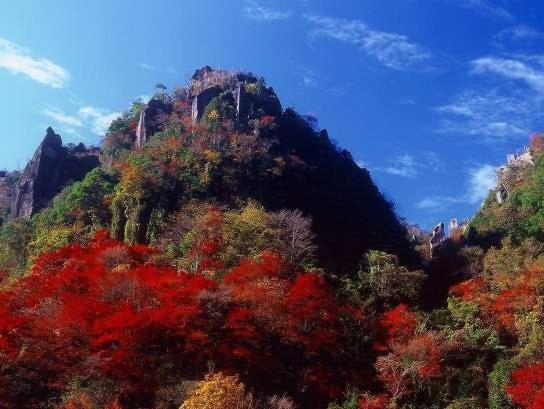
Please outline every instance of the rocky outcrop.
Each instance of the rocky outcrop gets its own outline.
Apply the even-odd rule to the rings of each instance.
[[[25,168],[16,186],[11,207],[11,213],[13,217],[29,217],[37,211],[47,206],[53,197],[65,186],[71,182],[83,179],[88,172],[99,165],[99,151],[95,149],[86,149],[83,144],[67,147],[63,146],[61,137],[54,132],[52,128],[48,128],[45,137],[35,152],[32,158]]]
[[[432,235],[429,244],[430,244],[431,254],[433,250],[439,246],[446,240],[445,229],[444,223],[439,223],[438,225],[434,227],[432,231]]]
[[[172,113],[172,107],[168,102],[157,98],[152,98],[141,110],[136,132],[135,147],[140,148],[146,143],[153,134],[162,130],[160,125],[166,123],[165,119]]]
[[[212,98],[218,97],[222,92],[221,88],[217,86],[213,86],[204,90],[195,96],[192,102],[192,118],[194,123],[201,119],[205,109],[209,103],[214,99]]]
[[[508,192],[504,185],[500,184],[496,192],[496,201],[500,204],[502,204],[507,200],[508,196]]]
[[[238,128],[246,128],[249,120],[261,117],[265,115],[276,116],[281,115],[282,110],[280,101],[272,88],[264,85],[264,81],[257,78],[251,74],[222,70],[215,70],[206,66],[195,71],[189,91],[189,97],[192,104],[192,116],[193,122],[198,122],[202,117],[208,104],[215,98],[220,97],[233,107],[235,111],[235,120]]]
[[[280,101],[272,88],[264,85],[264,81],[257,78],[251,74],[222,70],[214,70],[209,65],[195,71],[186,98],[191,107],[191,115],[193,123],[200,122],[208,106],[215,98],[219,98],[224,106],[228,106],[233,113],[232,118],[237,128],[241,130],[247,130],[250,119],[257,119],[267,115],[277,117],[281,115],[282,109]],[[141,109],[136,130],[134,146],[140,148],[157,132],[161,131],[161,124],[165,124],[165,120],[173,111],[172,105],[166,98],[154,97]]]

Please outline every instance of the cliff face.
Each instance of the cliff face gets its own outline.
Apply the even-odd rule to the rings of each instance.
[[[248,121],[254,117],[266,115],[275,116],[281,115],[282,110],[280,102],[272,87],[264,87],[264,83],[252,74],[213,69],[207,66],[197,70],[193,76],[189,92],[189,96],[192,103],[192,118],[194,122],[201,119],[208,104],[215,98],[232,104],[235,108],[235,120],[238,128],[243,129],[247,127]]]
[[[215,100],[219,106],[229,110],[228,116],[234,123],[238,130],[245,131],[249,129],[249,121],[266,115],[277,117],[281,115],[282,109],[279,99],[272,88],[264,86],[264,81],[259,79],[252,74],[213,69],[207,66],[195,71],[189,88],[186,102],[191,105],[191,116],[193,123],[199,122],[203,117],[208,106]],[[160,99],[153,98],[143,107],[140,113],[135,138],[135,148],[141,148],[153,134],[161,130],[161,125],[173,111],[171,104]]]
[[[140,149],[148,140],[152,135],[161,130],[161,123],[165,122],[165,119],[172,113],[172,106],[164,101],[157,99],[151,99],[141,111],[136,132],[135,146]]]
[[[91,170],[99,165],[98,150],[88,150],[81,144],[70,149],[63,146],[61,137],[54,132],[52,128],[48,128],[45,137],[35,152],[32,159],[25,168],[15,188],[12,201],[11,210],[12,217],[29,217],[34,213],[47,206],[51,199],[69,182],[80,180]]]

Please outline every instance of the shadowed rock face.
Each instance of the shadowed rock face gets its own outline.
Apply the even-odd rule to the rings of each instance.
[[[63,146],[61,137],[54,132],[52,128],[48,128],[45,136],[32,158],[25,168],[15,189],[11,210],[13,217],[29,217],[36,212],[47,206],[51,199],[65,186],[71,182],[83,179],[88,172],[99,165],[98,150],[88,150],[81,144],[73,149],[69,149]]]
[[[142,147],[149,139],[155,133],[162,130],[160,125],[165,122],[165,117],[169,116],[172,112],[172,108],[171,105],[159,99],[152,98],[141,111],[136,133],[136,137],[135,144],[136,148]]]

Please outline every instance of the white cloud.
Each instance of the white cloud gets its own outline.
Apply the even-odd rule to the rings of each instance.
[[[287,19],[291,17],[291,11],[282,11],[276,10],[269,8],[263,6],[256,1],[247,1],[244,9],[244,13],[247,18],[257,21],[262,22],[266,22],[278,20],[282,20]]]
[[[306,66],[302,65],[297,65],[295,68],[296,75],[297,75],[302,83],[303,84],[308,87],[314,87],[318,85],[318,76],[315,70]]]
[[[73,130],[74,127],[82,127],[83,123],[79,117],[75,116],[68,115],[56,108],[52,108],[50,109],[46,109],[42,111],[44,115],[54,120],[56,123],[70,127]]]
[[[87,105],[88,106],[83,106],[74,114],[68,114],[57,108],[49,108],[42,111],[43,114],[54,121],[56,126],[60,126],[63,132],[75,135],[78,134],[78,129],[81,130],[85,128],[89,129],[95,134],[99,136],[104,135],[113,120],[119,117],[122,114],[118,112],[110,112],[102,109]]]
[[[540,128],[544,120],[544,58],[540,56],[519,56],[515,58],[491,57],[485,57],[474,60],[470,63],[471,69],[471,74],[483,77],[483,82],[479,87],[465,90],[455,97],[452,102],[436,109],[442,116],[441,125],[437,131],[443,133],[452,133],[463,136],[473,136],[478,137],[480,142],[491,143],[503,142],[513,138],[525,138],[531,133]]]
[[[413,156],[407,154],[396,158],[396,159],[390,162],[395,162],[395,166],[388,166],[380,169],[385,172],[394,175],[404,177],[415,177],[418,173],[418,167],[416,162]]]
[[[122,114],[119,112],[109,112],[102,109],[97,108],[90,106],[84,106],[79,109],[78,114],[81,117],[89,121],[90,121],[92,130],[95,134],[100,136],[104,135],[111,124],[113,120],[119,117]]]
[[[479,74],[484,74],[488,73],[495,74],[504,78],[514,80],[521,80],[540,93],[544,93],[544,72],[542,64],[542,58],[537,56],[532,57],[523,57],[526,61],[494,57],[486,57],[477,59],[471,62],[473,68],[473,72]],[[529,61],[534,62],[531,66]]]
[[[409,178],[414,178],[424,171],[431,171],[438,172],[442,171],[442,165],[440,160],[434,152],[427,152],[416,156],[409,154],[405,154],[389,159],[387,166],[373,168],[376,170],[387,173],[391,175]]]
[[[495,45],[501,45],[501,42],[507,41],[511,41],[515,42],[520,41],[535,40],[539,40],[544,38],[544,32],[540,31],[528,26],[524,25],[518,25],[503,30],[495,35]]]
[[[146,70],[154,70],[154,67],[146,63],[138,63],[138,66]]]
[[[488,90],[467,90],[458,95],[452,103],[438,108],[437,111],[443,115],[440,127],[437,131],[441,133],[450,133],[465,136],[477,137],[479,142],[490,143],[503,142],[511,138],[524,138],[528,136],[536,119],[539,115],[531,98],[519,90],[505,90],[498,88],[493,88]]]
[[[328,37],[336,40],[354,45],[358,47],[369,55],[375,58],[384,65],[390,68],[397,69],[405,69],[416,66],[421,63],[427,60],[431,57],[431,53],[418,44],[411,42],[407,36],[401,34],[372,30],[363,22],[359,20],[349,20],[313,15],[305,15],[304,17],[313,27],[311,34],[314,36],[319,36]]]
[[[483,202],[488,195],[490,190],[496,186],[496,167],[489,164],[482,164],[468,170],[468,180],[465,192],[458,196],[436,196],[425,198],[416,203],[417,208],[433,211],[442,210],[453,204],[458,204],[462,203],[471,204],[475,204]]]
[[[487,17],[498,19],[509,20],[513,20],[514,18],[510,12],[503,7],[497,5],[492,3],[492,1],[484,0],[444,0],[450,3],[454,4],[460,7],[471,10],[480,14]]]
[[[13,74],[22,74],[42,84],[50,86],[54,88],[62,88],[69,79],[69,74],[65,69],[49,60],[44,58],[34,57],[31,52],[27,49],[17,45],[3,38],[0,38],[0,68],[5,69]]]
[[[491,189],[496,186],[496,167],[488,164],[484,164],[480,166],[469,170],[469,184],[466,196],[468,203],[474,204],[482,202],[488,195]]]

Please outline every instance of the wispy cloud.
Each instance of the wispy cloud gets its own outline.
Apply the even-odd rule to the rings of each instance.
[[[55,107],[42,110],[42,114],[53,120],[56,126],[59,126],[63,132],[79,136],[79,132],[84,129],[88,129],[98,136],[104,135],[113,120],[119,117],[122,114],[118,112],[113,112],[87,105],[79,108],[77,112],[73,114],[69,114]]]
[[[477,88],[466,89],[456,96],[452,102],[436,109],[443,117],[438,132],[478,137],[477,141],[494,143],[507,141],[512,138],[524,138],[541,126],[544,118],[544,59],[539,56],[520,56],[507,58],[494,56],[487,56],[475,60],[470,63],[470,74],[482,76],[485,82]]]
[[[498,75],[506,79],[517,80],[521,80],[540,93],[544,93],[544,59],[540,56],[520,56],[527,61],[506,58],[494,57],[486,57],[477,59],[472,62],[473,72],[479,74],[484,74],[489,73]]]
[[[315,87],[319,84],[317,72],[313,69],[301,64],[295,65],[295,73],[301,83],[307,87]]]
[[[69,74],[67,70],[47,59],[33,56],[30,50],[15,44],[3,38],[0,38],[0,69],[5,69],[13,74],[20,74],[32,79],[42,84],[50,86],[54,88],[62,88],[70,78]]]
[[[427,152],[418,155],[406,154],[400,155],[389,159],[386,166],[373,167],[372,170],[383,172],[391,175],[409,178],[413,178],[417,176],[422,172],[427,171],[440,172],[442,169],[442,164],[438,156],[433,152]]]
[[[509,20],[513,20],[514,18],[510,12],[503,7],[493,4],[491,0],[443,0],[445,1],[463,8],[471,10],[483,16],[496,19]]]
[[[504,142],[512,138],[524,138],[530,133],[536,118],[538,114],[531,100],[527,99],[521,91],[513,90],[509,91],[499,88],[493,88],[486,90],[467,90],[458,95],[452,103],[438,108],[437,111],[443,115],[440,127],[436,132],[453,134],[464,136],[477,137],[476,142],[491,143]]]
[[[356,46],[389,68],[398,69],[405,69],[416,66],[427,60],[431,57],[431,53],[423,47],[409,40],[407,36],[400,34],[374,30],[369,28],[363,21],[357,20],[350,20],[314,15],[304,15],[304,17],[312,26],[311,35],[326,37]]]
[[[473,204],[481,203],[488,195],[491,189],[496,186],[496,167],[488,164],[484,164],[469,170],[469,183],[466,195],[467,202]]]
[[[536,40],[540,40],[544,39],[544,32],[538,30],[528,26],[524,25],[517,25],[512,27],[505,29],[496,34],[494,44],[499,46],[503,46],[505,42],[511,43],[512,42],[516,42]]]
[[[139,65],[138,66],[146,70],[154,70],[154,66],[150,65],[146,63],[141,62],[137,64]]]
[[[110,112],[102,109],[89,106],[82,106],[78,112],[78,116],[90,122],[92,131],[97,135],[103,136],[113,121],[122,114],[119,112]]]
[[[71,128],[76,127],[81,127],[84,125],[80,117],[74,116],[69,115],[65,113],[57,108],[49,108],[51,109],[46,109],[41,112],[48,117],[54,121],[58,124],[67,126]]]
[[[262,22],[266,22],[287,19],[291,17],[291,11],[282,11],[269,8],[262,5],[256,1],[246,1],[246,5],[244,8],[244,13],[247,18],[257,21]]]
[[[496,167],[489,164],[482,164],[468,170],[468,180],[467,185],[463,194],[459,196],[436,196],[425,198],[416,203],[416,207],[431,211],[436,211],[445,209],[451,205],[463,203],[470,204],[477,204],[482,202],[488,195],[490,190],[496,186]]]

